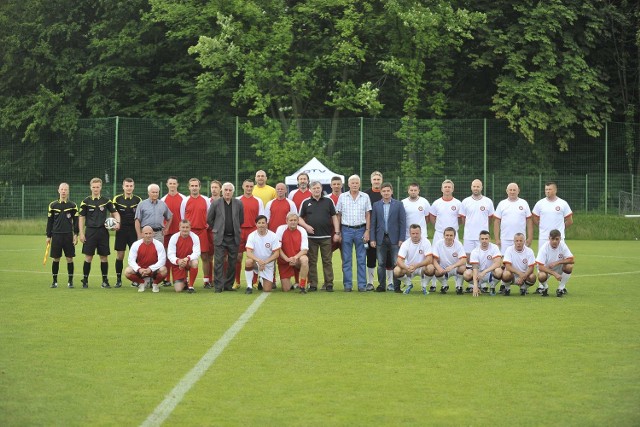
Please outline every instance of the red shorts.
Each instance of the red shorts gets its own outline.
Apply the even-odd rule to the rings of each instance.
[[[246,250],[246,245],[249,234],[250,234],[258,228],[254,227],[252,228],[241,228],[241,236],[239,248],[239,253],[245,252]]]
[[[279,257],[277,261],[279,274],[281,279],[287,279],[295,276],[297,271],[299,271],[299,268],[293,266],[288,263],[280,258]]]
[[[191,231],[199,237],[201,253],[208,253],[210,249],[209,242],[208,233],[209,235],[209,230],[207,229],[192,229]]]
[[[183,269],[177,266],[178,265],[171,264],[171,268],[172,276],[174,281],[186,281],[188,269]]]

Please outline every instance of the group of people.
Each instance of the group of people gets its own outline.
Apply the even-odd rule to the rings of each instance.
[[[243,266],[247,295],[258,289],[269,292],[276,288],[278,273],[283,292],[298,288],[301,293],[334,290],[333,251],[341,252],[344,291],[410,293],[413,288],[412,278],[419,277],[423,294],[435,292],[439,282],[441,294],[449,292],[448,278],[454,278],[456,294],[470,293],[477,296],[483,293],[510,295],[512,285],[517,285],[522,296],[538,281],[537,293],[548,297],[548,279],[552,276],[558,281],[557,296],[562,298],[573,269],[574,257],[564,241],[564,230],[572,224],[572,212],[568,204],[558,196],[556,182],[545,183],[545,196],[530,210],[528,203],[519,197],[519,185],[511,182],[506,189],[507,197],[494,208],[492,200],[482,194],[483,184],[478,178],[471,183],[471,195],[461,201],[454,197],[454,183],[447,179],[441,185],[442,196],[430,204],[420,193],[420,185],[411,183],[403,200],[395,199],[392,185],[377,170],[371,174],[371,188],[362,192],[360,176],[352,175],[347,179],[348,191],[344,192],[342,178],[336,176],[331,179],[331,193],[324,195],[321,182],[311,181],[307,172],[297,176],[298,187],[288,193],[285,183],[268,186],[266,173],[261,170],[242,183],[242,194],[236,198],[233,183],[210,182],[210,198],[201,194],[201,183],[196,177],[188,180],[189,195],[180,194],[178,179],[172,176],[166,180],[167,194],[161,198],[158,184],[148,185],[148,198],[143,200],[134,194],[134,181],[127,177],[123,182],[123,192],[111,200],[101,195],[102,182],[98,177],[90,181],[91,194],[78,206],[69,200],[69,185],[63,182],[58,188],[59,198],[48,205],[47,242],[51,244],[53,287],[58,287],[59,262],[64,252],[67,261],[68,287],[73,288],[75,246],[80,240],[84,257],[82,287],[87,288],[93,255],[99,254],[103,288],[111,288],[108,277],[109,234],[104,222],[109,215],[115,219],[116,287],[122,287],[123,273],[141,293],[150,288],[158,293],[161,286],[173,286],[176,292],[195,292],[195,283],[201,265],[204,289],[213,289],[216,293],[239,290]],[[537,257],[531,248],[534,223],[539,229]],[[317,264],[321,257],[323,280],[320,284]],[[459,225],[465,225],[462,243],[458,238]],[[428,224],[433,224],[432,241],[428,239]],[[356,283],[352,279],[355,247]],[[128,265],[124,269],[124,256],[129,246]],[[495,240],[492,244],[489,229],[492,222]],[[377,268],[378,286],[374,286]]]

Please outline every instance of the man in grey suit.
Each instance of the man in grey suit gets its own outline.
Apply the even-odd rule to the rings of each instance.
[[[235,189],[233,184],[227,182],[222,185],[222,197],[212,203],[208,212],[207,218],[207,222],[214,235],[214,283],[215,293],[219,293],[223,291],[233,291],[233,284],[235,276],[235,261],[237,257],[241,234],[240,226],[244,220],[244,211],[242,203],[233,197]],[[226,274],[223,278],[224,270],[225,255],[227,256],[228,264]]]
[[[376,249],[378,269],[378,278],[379,284],[375,291],[384,293],[386,289],[401,293],[399,280],[393,280],[393,275],[386,281],[389,281],[388,288],[385,289],[385,280],[387,276],[385,265],[392,265],[391,270],[395,267],[400,246],[405,239],[406,231],[406,215],[403,203],[397,200],[392,198],[393,192],[393,188],[391,183],[386,182],[381,185],[380,193],[383,199],[374,203],[372,207],[371,224],[371,235],[370,246]]]

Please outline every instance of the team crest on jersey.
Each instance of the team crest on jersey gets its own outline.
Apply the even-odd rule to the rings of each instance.
[[[423,211],[423,207],[421,206],[419,206],[418,209],[419,211]]]
[[[104,211],[104,207],[102,206],[99,207],[100,211]]]
[[[457,252],[455,252],[451,255],[455,258],[459,257],[458,256]]]
[[[560,207],[558,206],[556,206],[555,209],[556,211],[560,211]]]
[[[67,213],[67,218],[71,218],[71,214],[69,213]]]
[[[483,206],[481,206],[480,209],[480,211],[484,211],[487,209]]]
[[[423,250],[419,250],[419,254],[423,254],[425,252]]]
[[[268,249],[271,248],[271,244],[269,243],[265,243],[265,247]]]
[[[519,206],[519,210],[523,210],[523,206]]]
[[[521,260],[524,266],[527,266],[527,261],[528,260],[525,259]]]
[[[451,210],[455,211],[457,209],[456,206],[451,206]]]
[[[491,260],[492,259],[491,255],[487,255],[487,260]]]
[[[564,255],[562,254],[558,254],[558,259],[562,260],[563,258],[564,260]]]

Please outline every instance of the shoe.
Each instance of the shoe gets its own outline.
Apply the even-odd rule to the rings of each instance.
[[[540,288],[540,287],[536,289],[535,293],[538,294],[542,294],[543,288]]]
[[[332,292],[334,291],[333,286],[334,285],[326,285],[324,286],[327,293],[328,292]]]
[[[215,288],[214,293],[222,293],[222,289],[220,288]]]
[[[257,284],[257,289],[259,290],[263,290],[262,282],[260,280]]]
[[[429,292],[436,292],[436,286],[432,285],[431,287],[430,285]]]
[[[159,286],[158,284],[154,283],[152,285],[152,292],[157,293],[160,291]]]
[[[231,292],[236,292],[238,288],[230,287],[232,288],[224,288],[224,291]],[[254,288],[255,290],[255,287]]]
[[[504,289],[503,292],[503,296],[510,296],[510,289]]]
[[[352,292],[352,288],[344,288],[344,292]]]
[[[413,284],[409,284],[406,288],[403,293],[405,294],[409,294],[413,287]]]
[[[384,286],[384,285],[380,284],[382,285],[378,285],[375,289],[376,292],[385,292],[386,290]]]
[[[140,284],[133,282],[132,281],[131,286],[136,288],[140,286],[138,285]]]
[[[306,294],[307,292],[306,288],[305,287],[301,287],[299,288],[300,290],[300,294]],[[317,288],[316,289],[317,291]]]
[[[426,287],[423,287],[422,290],[423,295],[425,295],[425,296],[429,294],[429,292]]]
[[[187,292],[191,294],[194,293],[195,293],[195,291],[194,287],[188,287],[188,288]]]
[[[391,291],[389,292],[395,291],[395,285],[391,283],[387,285],[387,291]]]
[[[212,289],[212,287],[210,283],[208,282],[204,284],[203,288],[206,289]]]
[[[471,293],[473,292],[473,288],[472,287],[468,287],[465,289],[465,293]]]
[[[559,288],[556,292],[556,296],[559,297],[563,297],[564,295],[563,291],[560,289]]]
[[[272,288],[274,290],[278,289],[277,284],[274,280],[274,282]]]
[[[495,296],[496,294],[495,287],[491,287],[490,290],[490,294],[491,296]]]
[[[367,289],[365,288],[358,288],[358,292],[363,292],[361,293],[367,292]]]
[[[84,279],[81,279],[82,287],[83,288],[88,288],[88,280]]]
[[[245,295],[246,294],[248,295],[253,293],[253,288],[251,287],[247,287],[245,291]]]
[[[503,284],[501,284],[499,288],[499,292],[497,293],[503,294],[506,289],[505,285]]]
[[[456,287],[456,294],[458,295],[462,295],[464,292],[462,287]]]
[[[446,294],[449,288],[449,286],[447,285],[443,285],[441,288],[440,292],[443,294]]]
[[[49,287],[53,288],[57,288],[58,286],[59,285],[55,282],[52,282],[51,286]]]
[[[567,289],[565,288],[563,288],[562,291],[563,295],[567,295],[568,293]]]
[[[542,292],[540,293],[542,297],[548,297],[548,289],[546,288],[540,291]]]
[[[295,289],[300,289],[300,285],[298,283],[294,283],[291,287],[292,289],[297,290]],[[274,289],[276,289],[275,286],[275,282],[274,285]]]
[[[482,287],[481,289],[481,293],[488,293],[488,288],[486,287]]]
[[[67,286],[68,288],[73,289],[74,287],[74,286],[73,282],[69,282]]]
[[[520,290],[520,294],[521,296],[525,296],[527,292],[526,289],[522,288]]]
[[[364,288],[366,292],[374,291],[375,288],[374,288],[373,284],[367,284],[365,288]]]
[[[114,287],[117,288],[118,288],[122,287],[122,283],[121,280],[117,280],[117,281]]]
[[[240,284],[238,283],[234,283],[232,287],[232,288],[236,290],[240,288]]]
[[[143,292],[145,291],[145,287],[144,284],[140,284],[138,287],[138,292]]]
[[[317,286],[309,286],[308,291],[309,292],[316,292],[318,291]],[[304,288],[299,288],[302,289],[306,289]]]
[[[108,284],[108,280],[106,280],[102,282],[101,287],[106,289],[110,289],[111,287],[109,283]]]
[[[171,282],[170,281],[164,280],[162,283],[163,288],[164,287],[168,287],[171,286]]]
[[[327,284],[323,284],[323,285],[320,290],[322,291],[326,291],[327,290],[326,287],[327,289]]]

